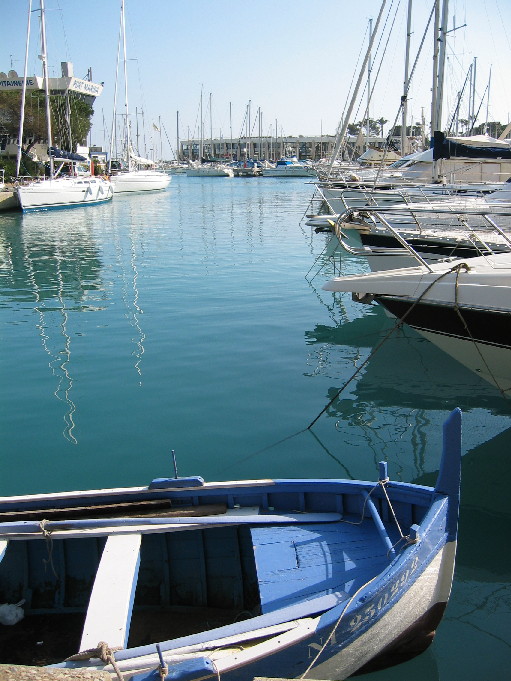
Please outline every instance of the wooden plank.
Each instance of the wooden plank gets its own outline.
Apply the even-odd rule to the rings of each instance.
[[[45,525],[45,529],[49,532],[57,532],[61,530],[81,530],[119,527],[126,528],[132,528],[134,532],[139,532],[137,526],[143,524],[151,526],[166,525],[178,529],[181,525],[197,527],[248,524],[264,525],[275,524],[292,524],[331,523],[341,521],[341,516],[336,513],[288,513],[284,514],[252,515],[219,515],[189,518],[191,517],[146,517],[142,518],[134,517],[118,518],[79,519],[56,521],[48,521]],[[2,523],[0,527],[2,536],[6,538],[14,535],[19,536],[41,531],[40,523],[35,521],[19,521],[21,522]]]
[[[108,538],[101,558],[90,599],[80,645],[80,650],[95,648],[100,641],[106,641],[110,647],[126,647],[140,560],[141,534],[135,533],[126,535],[116,535]]]
[[[226,513],[226,504],[212,504],[193,506],[172,506],[173,502],[169,499],[130,501],[120,503],[96,504],[77,506],[31,509],[0,512],[0,522],[12,522],[44,519],[49,520],[81,518],[112,517],[143,517],[147,515],[157,517],[169,517],[173,516],[190,517],[213,515]]]
[[[252,528],[251,532],[253,541],[262,612],[266,613],[300,601],[341,589],[346,590],[348,585],[360,582],[360,575],[375,575],[388,564],[385,548],[381,541],[373,522],[369,521],[356,527],[352,525],[329,525],[258,528]]]

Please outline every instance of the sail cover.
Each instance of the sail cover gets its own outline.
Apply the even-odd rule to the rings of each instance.
[[[150,166],[154,166],[155,162],[151,160],[140,157],[133,154],[130,154],[130,160],[131,160],[140,165]]]
[[[511,145],[495,139],[493,145],[490,140],[485,139],[483,144],[481,140],[479,144],[474,138],[468,138],[463,142],[463,138],[448,138],[441,132],[437,131],[434,133],[433,148],[434,160],[454,158],[459,158],[504,159],[511,159]]]
[[[60,159],[75,161],[84,161],[88,160],[85,157],[75,153],[59,149],[55,147],[50,147],[48,151],[49,156],[52,156],[53,158]]]

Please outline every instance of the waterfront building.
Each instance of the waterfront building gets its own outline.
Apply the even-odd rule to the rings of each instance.
[[[295,157],[303,162],[307,160],[314,161],[329,158],[334,151],[336,139],[334,135],[326,135],[308,136],[300,135],[283,137],[266,136],[250,138],[243,137],[235,138],[220,138],[202,141],[203,157],[207,159],[225,159],[242,161],[247,159],[268,160],[275,160],[285,157]],[[368,147],[380,148],[384,146],[387,141],[385,137],[363,137],[359,136],[348,136],[344,154],[345,160],[356,158],[362,154]],[[197,139],[180,140],[179,159],[185,161],[199,160],[201,141]],[[395,138],[395,144],[399,145],[399,138]]]
[[[49,88],[51,97],[62,97],[64,113],[68,115],[73,101],[81,100],[93,107],[95,99],[103,92],[103,83],[93,83],[90,68],[86,78],[77,78],[74,74],[73,64],[69,62],[61,62],[61,76],[57,78],[49,78]],[[7,130],[2,110],[0,108],[0,156],[16,157],[18,148],[18,137]],[[6,73],[0,71],[0,92],[8,92],[19,91],[23,90],[24,77],[18,75],[16,71],[11,70]],[[47,139],[42,137],[34,140],[28,131],[23,140],[23,146],[31,145],[31,155],[40,160],[47,160]],[[27,98],[31,92],[44,91],[44,80],[42,76],[27,76],[26,82]]]

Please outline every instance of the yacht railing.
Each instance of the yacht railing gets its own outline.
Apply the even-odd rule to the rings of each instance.
[[[511,204],[501,204],[497,207],[491,206],[474,207],[455,210],[456,206],[450,205],[440,206],[420,205],[407,205],[349,208],[330,224],[342,248],[347,252],[355,256],[388,255],[398,256],[408,254],[429,271],[433,271],[431,265],[408,240],[419,237],[431,240],[431,245],[436,240],[444,246],[453,245],[453,255],[441,258],[443,262],[459,259],[455,254],[456,247],[463,247],[463,239],[466,245],[471,244],[479,255],[489,257],[501,252],[500,245],[507,251],[511,251],[511,234],[496,223],[493,216],[511,217]],[[346,235],[342,230],[344,225],[351,224],[353,228],[379,235],[385,234],[390,235],[399,243],[400,247],[377,246],[365,245],[361,247],[348,244]],[[392,216],[407,216],[408,229],[403,229],[404,223],[400,222],[400,229],[392,224]],[[483,223],[479,229],[469,224],[469,217],[478,217]],[[489,234],[499,235],[500,239],[496,250],[496,244],[490,244]],[[456,223],[446,224],[441,222],[442,217],[455,217]],[[434,232],[431,223],[432,214],[440,217]],[[417,232],[410,232],[414,226]]]

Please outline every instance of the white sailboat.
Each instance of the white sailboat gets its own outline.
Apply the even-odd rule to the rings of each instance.
[[[49,176],[17,187],[16,190],[20,206],[23,212],[56,208],[62,208],[101,203],[112,199],[113,191],[111,183],[103,178],[90,176],[90,167],[80,167],[87,159],[79,155],[57,149],[52,146],[52,135],[51,116],[49,100],[49,85],[46,40],[44,0],[40,0],[41,40],[41,58],[43,66],[43,77],[45,89],[45,95],[49,164]],[[23,130],[22,123],[24,116],[25,97],[22,95],[22,110],[20,120],[20,132],[19,143],[21,148]],[[29,0],[29,15],[27,33],[27,54],[30,30],[31,0]],[[25,84],[27,76],[25,59],[25,71],[24,78]]]
[[[125,2],[121,0],[121,19],[116,74],[116,79],[110,153],[110,177],[115,193],[150,191],[166,189],[171,181],[171,177],[167,173],[159,171],[154,168],[155,162],[135,154],[131,144],[128,99],[127,64],[126,47],[125,14]],[[117,168],[113,171],[112,155],[116,115],[117,92],[120,50],[121,41],[123,46],[124,89],[125,93],[125,125],[124,158]]]
[[[234,177],[234,172],[233,168],[221,162],[212,160],[204,161],[203,156],[203,130],[202,107],[202,91],[201,94],[200,106],[201,128],[200,153],[199,151],[200,161],[195,162],[191,161],[186,172],[187,176],[194,177]],[[213,156],[213,142],[212,119],[212,102],[210,93],[209,101],[210,123],[210,155]]]

